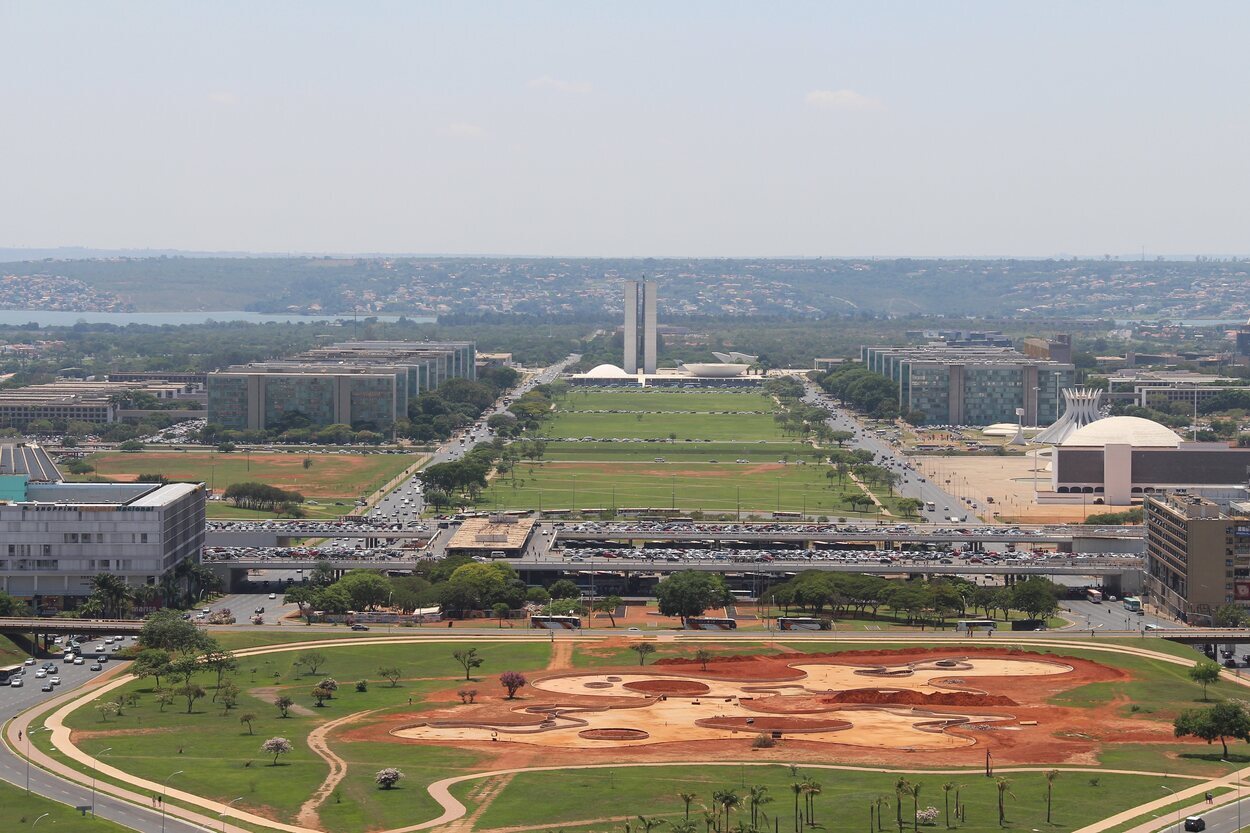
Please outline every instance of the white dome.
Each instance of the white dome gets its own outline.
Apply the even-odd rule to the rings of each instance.
[[[1139,417],[1125,416],[1114,416],[1097,420],[1074,431],[1060,444],[1064,446],[1091,447],[1102,447],[1108,444],[1128,444],[1135,447],[1178,447],[1182,439],[1169,428],[1157,422]]]
[[[631,375],[620,367],[612,364],[605,363],[597,366],[590,370],[584,376],[592,378],[627,378]]]

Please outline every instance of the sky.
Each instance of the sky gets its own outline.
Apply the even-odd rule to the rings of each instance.
[[[597,1],[501,2],[55,2],[0,0],[0,247],[174,248],[200,251],[441,253],[579,256],[1016,256],[1249,254],[1250,132],[1250,2],[1005,2]]]

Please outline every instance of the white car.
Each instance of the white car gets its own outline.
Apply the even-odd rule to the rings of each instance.
[[[41,668],[36,671],[35,676],[37,678],[43,678],[47,677],[47,671]]]
[[[11,678],[9,682],[9,686],[13,688],[17,688],[22,687],[23,683],[22,677],[16,676]]]
[[[268,596],[268,599],[272,600],[276,599],[276,593],[275,593],[270,592]]]

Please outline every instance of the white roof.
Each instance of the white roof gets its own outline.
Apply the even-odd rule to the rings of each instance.
[[[618,366],[606,363],[597,366],[583,375],[592,378],[625,378],[631,376],[625,370]]]
[[[1182,439],[1173,430],[1157,422],[1139,417],[1125,416],[1114,416],[1098,420],[1075,430],[1062,441],[1061,446],[1100,447],[1110,444],[1127,444],[1137,447],[1178,447]]]

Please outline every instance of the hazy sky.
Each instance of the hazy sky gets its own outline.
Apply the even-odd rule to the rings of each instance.
[[[1250,252],[1250,3],[1150,2],[785,2],[403,2],[0,2],[0,246],[170,247],[207,250],[625,255],[1012,255]]]

